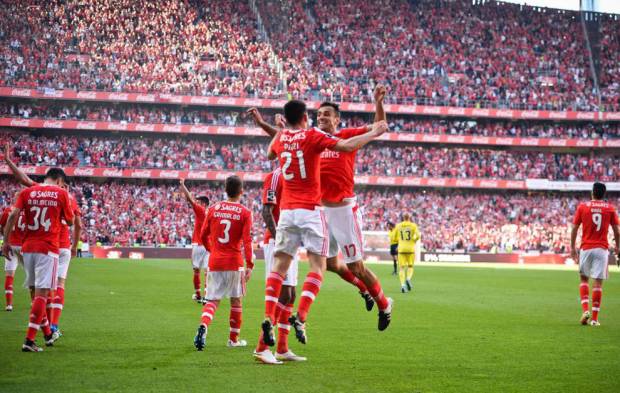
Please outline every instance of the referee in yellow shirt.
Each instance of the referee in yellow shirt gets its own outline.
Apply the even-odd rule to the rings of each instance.
[[[397,234],[395,228],[395,224],[391,222],[388,222],[387,225],[389,232],[390,254],[393,260],[393,275],[398,274],[397,262],[397,258],[398,252],[397,253],[398,239]]]
[[[412,290],[411,280],[414,273],[415,247],[417,241],[420,240],[420,233],[416,224],[410,221],[411,217],[409,213],[403,213],[403,221],[395,226],[395,230],[397,238],[398,259],[399,269],[399,277],[401,285],[401,291],[404,293]]]

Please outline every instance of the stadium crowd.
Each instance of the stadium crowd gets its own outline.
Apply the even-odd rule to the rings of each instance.
[[[463,250],[474,251],[529,250],[565,252],[569,243],[570,223],[578,202],[589,197],[584,194],[534,194],[449,190],[437,191],[416,189],[407,191],[392,188],[358,190],[358,201],[364,208],[364,229],[386,231],[386,222],[399,222],[401,212],[412,212],[414,221],[421,227],[423,244],[426,250]],[[137,183],[117,182],[92,183],[84,181],[72,181],[72,190],[80,204],[85,225],[85,238],[90,244],[153,245],[183,246],[191,243],[193,213],[179,190],[178,184],[145,182]],[[243,201],[254,213],[254,238],[257,243],[262,239],[264,228],[260,212],[261,206],[259,185],[247,183]],[[221,186],[210,184],[188,185],[195,195],[206,195],[213,201],[224,198]],[[11,203],[13,195],[18,187],[13,179],[3,176],[1,180],[0,205],[5,206]],[[610,202],[620,206],[620,198],[612,193]]]
[[[129,1],[96,0],[91,2],[26,0],[7,4],[1,8],[0,61],[1,83],[9,86],[145,92],[171,92],[181,94],[243,96],[268,98],[289,96],[340,101],[370,101],[373,88],[378,82],[387,85],[391,92],[387,97],[388,102],[467,106],[595,110],[598,104],[589,68],[588,50],[578,14],[568,11],[546,10],[492,1],[459,2],[439,0],[395,0],[357,3],[322,0],[288,1],[256,0],[257,14],[247,2],[192,0],[181,2],[166,0],[155,5]],[[603,38],[610,50],[601,50],[601,64],[608,68],[601,79],[602,110],[618,110],[617,33],[620,21],[604,17]]]
[[[190,124],[236,126],[254,126],[253,120],[240,109],[234,110],[222,108],[184,108],[173,106],[126,104],[85,103],[77,104],[58,103],[51,101],[33,103],[25,101],[5,101],[0,104],[0,116],[15,117],[27,119],[35,118],[67,120],[99,121],[156,124]],[[415,117],[389,114],[388,119],[390,132],[402,132],[434,134],[554,138],[576,138],[583,139],[600,138],[607,139],[620,138],[620,123],[616,122],[596,123],[590,122],[565,122],[555,123],[547,121],[536,122],[528,121],[511,121],[492,119],[446,119]],[[372,114],[347,113],[343,112],[341,116],[341,127],[358,126],[372,122]],[[274,124],[275,110],[261,110],[264,120]]]

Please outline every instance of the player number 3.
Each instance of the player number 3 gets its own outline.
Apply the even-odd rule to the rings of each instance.
[[[224,225],[225,227],[223,231],[223,237],[218,239],[219,242],[224,244],[229,242],[230,238],[229,233],[229,231],[231,227],[231,221],[226,219],[222,219],[221,221],[220,219],[220,223]]]
[[[285,180],[290,180],[294,178],[294,174],[287,172],[292,162],[292,153],[286,151],[281,153],[281,158],[285,159],[285,162],[282,167],[282,173]],[[300,175],[302,179],[306,179],[306,172],[305,163],[303,155],[303,151],[299,150],[295,152],[295,154],[299,163]]]
[[[596,226],[596,230],[597,232],[601,230],[602,222],[602,215],[599,213],[593,213],[592,216],[592,220],[593,222]]]

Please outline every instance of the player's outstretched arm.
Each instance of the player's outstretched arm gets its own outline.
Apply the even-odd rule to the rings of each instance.
[[[386,90],[385,86],[381,85],[377,85],[374,91],[375,109],[374,123],[381,121],[386,121],[386,115],[383,104],[384,99],[386,94]]]
[[[572,225],[571,234],[571,241],[570,245],[571,251],[571,257],[574,261],[578,259],[578,255],[576,247],[576,242],[579,226],[578,224],[574,224]]]
[[[195,204],[195,201],[192,194],[191,193],[187,188],[185,185],[185,181],[184,179],[180,179],[180,188],[186,199],[191,205]]]
[[[331,150],[349,152],[359,149],[386,132],[388,128],[386,121],[381,121],[372,124],[370,131],[364,134],[360,135],[347,139],[339,140],[337,143]]]
[[[252,117],[256,125],[265,131],[268,135],[272,137],[276,135],[279,130],[277,127],[265,122],[257,108],[253,107],[253,108],[248,109],[246,113]]]
[[[18,181],[18,182],[27,187],[30,187],[36,184],[33,180],[26,175],[11,159],[11,148],[9,143],[6,143],[5,148],[4,157],[5,155],[5,161]]]

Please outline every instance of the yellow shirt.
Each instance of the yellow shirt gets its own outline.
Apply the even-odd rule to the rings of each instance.
[[[395,228],[393,228],[393,229],[389,231],[389,237],[390,245],[394,245],[398,244],[398,236]]]
[[[398,249],[398,253],[415,253],[415,246],[416,242],[420,239],[420,233],[416,224],[409,221],[403,221],[395,226],[395,232],[397,233]]]

